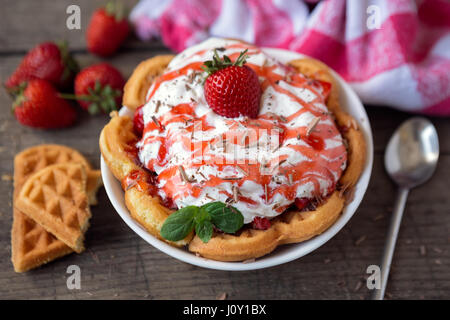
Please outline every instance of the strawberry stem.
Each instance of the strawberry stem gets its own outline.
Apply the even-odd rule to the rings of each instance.
[[[88,95],[79,95],[64,93],[58,93],[58,96],[64,99],[74,100],[89,101],[99,101],[99,97]]]

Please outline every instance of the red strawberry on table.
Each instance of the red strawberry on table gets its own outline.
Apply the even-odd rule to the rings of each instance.
[[[59,97],[57,90],[48,81],[40,79],[33,79],[27,82],[23,82],[18,90],[14,106],[14,112],[15,116],[20,123],[27,126],[46,129],[59,128],[70,126],[75,122],[77,114],[75,110],[71,107],[67,101]]]
[[[91,18],[87,31],[86,36],[88,50],[92,53],[104,57],[109,56],[116,52],[117,50],[126,38],[130,29],[127,19],[125,18],[124,9],[120,2],[109,2],[105,8],[101,8],[95,11]]]
[[[96,114],[100,112],[107,113],[117,109],[121,104],[125,80],[119,71],[108,63],[100,63],[85,68],[79,72],[75,79],[75,95],[69,94],[60,94],[61,97],[69,99],[76,99],[82,108],[87,110],[92,114]]]
[[[66,43],[58,44],[58,45],[52,42],[46,42],[38,45],[28,52],[15,71],[8,79],[5,84],[5,86],[9,91],[14,92],[22,82],[37,78],[43,79],[48,81],[56,87],[60,89],[68,88],[71,84],[74,76],[78,69],[78,65],[68,51]]]
[[[218,114],[229,118],[233,118],[241,116],[247,116],[251,118],[256,118],[259,112],[260,100],[262,92],[257,74],[249,67],[245,65],[246,59],[246,50],[242,52],[234,63],[226,55],[221,59],[215,50],[213,59],[205,62],[203,68],[208,74],[204,87],[205,95],[206,100],[210,108]]]

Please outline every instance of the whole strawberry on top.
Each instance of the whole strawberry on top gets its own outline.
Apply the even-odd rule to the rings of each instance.
[[[125,11],[122,4],[117,1],[115,2],[109,2],[105,8],[101,8],[95,11],[91,18],[87,31],[86,36],[88,50],[92,53],[104,57],[109,56],[116,52],[117,50],[126,38],[130,30],[129,24],[125,16]]]
[[[9,92],[14,92],[22,82],[37,78],[43,79],[48,81],[58,88],[63,89],[70,87],[75,74],[78,72],[78,66],[76,62],[69,53],[66,43],[56,44],[52,42],[46,42],[38,45],[28,52],[12,75],[6,81],[5,86]]]
[[[119,71],[108,63],[100,63],[82,69],[77,75],[75,79],[74,92],[76,94],[60,94],[61,97],[68,99],[75,99],[83,109],[88,110],[89,113],[93,114],[97,114],[101,112],[108,114],[110,112],[117,109],[121,104],[125,80]]]
[[[257,74],[249,67],[245,65],[247,56],[247,50],[243,51],[239,56],[234,63],[225,54],[221,59],[215,49],[213,60],[205,61],[203,68],[208,74],[204,87],[205,97],[209,107],[218,114],[229,118],[233,118],[241,116],[247,116],[251,118],[256,118],[259,112],[260,102],[262,91]]]
[[[60,128],[70,126],[75,122],[77,115],[75,110],[64,99],[60,98],[57,91],[50,82],[40,79],[33,79],[27,82],[24,82],[19,86],[13,108],[15,116],[20,123],[27,126],[46,129]]]

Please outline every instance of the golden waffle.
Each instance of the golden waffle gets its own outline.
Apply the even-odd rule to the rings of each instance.
[[[77,163],[68,163],[64,164],[58,164],[47,167],[39,171],[29,178],[25,183],[16,199],[15,206],[20,210],[27,215],[78,253],[84,251],[84,233],[87,229],[89,220],[91,216],[86,191],[86,182],[87,178],[86,171],[82,165]]]
[[[123,104],[134,111],[136,109],[145,102],[145,98],[147,94],[148,89],[155,78],[162,73],[174,56],[172,55],[161,55],[141,62],[136,68],[124,87]]]
[[[12,261],[16,272],[24,272],[72,252],[73,250],[55,237],[38,224],[14,207],[13,210],[13,225],[11,233],[12,255]],[[14,202],[22,187],[26,180],[32,175],[41,169],[53,164],[71,162],[80,163],[89,168],[88,173],[88,180],[87,187],[90,200],[92,199],[96,201],[95,194],[97,187],[101,185],[100,170],[92,170],[86,159],[76,150],[60,145],[39,145],[25,150],[16,155],[14,162]]]
[[[86,192],[88,196],[88,201],[89,205],[97,205],[98,201],[96,195],[98,190],[103,184],[101,176],[101,171],[99,170],[92,170],[86,167],[87,171],[87,172]]]
[[[50,144],[44,144],[29,148],[16,155],[14,169],[14,180],[15,192],[19,192],[20,188],[29,176],[41,169],[54,164],[71,162],[83,164],[87,171],[87,191],[89,198],[89,204],[93,205],[97,204],[96,193],[98,189],[102,184],[101,175],[100,170],[93,170],[91,166],[84,156],[80,154],[77,150],[62,145]]]
[[[257,230],[245,228],[235,234],[215,233],[209,242],[205,243],[196,236],[190,241],[189,236],[182,241],[189,242],[189,250],[206,258],[223,261],[240,261],[260,257],[271,252],[279,245],[304,241],[313,237],[327,230],[339,217],[346,202],[346,190],[350,190],[356,183],[363,169],[365,162],[366,147],[364,138],[355,120],[340,108],[339,99],[339,89],[328,67],[315,59],[306,58],[289,62],[298,71],[311,78],[332,82],[332,90],[327,101],[328,110],[335,116],[337,125],[342,128],[341,133],[348,144],[348,152],[347,167],[340,179],[338,189],[311,211],[290,211],[282,214],[271,221],[271,227],[266,230]],[[133,131],[132,120],[128,117],[119,117],[115,116],[104,128],[100,137],[100,148],[105,161],[117,179],[121,180],[138,167],[126,151],[127,140]],[[160,238],[159,231],[169,210],[165,208],[154,198],[136,188],[131,188],[125,191],[126,204],[132,216],[151,233]],[[145,103],[145,95],[152,82],[147,79],[153,79],[157,72],[162,73],[169,62],[167,56],[163,59],[155,57],[141,63],[135,70],[125,86],[124,97],[128,97],[124,104],[134,109]],[[160,66],[155,67],[158,62]]]

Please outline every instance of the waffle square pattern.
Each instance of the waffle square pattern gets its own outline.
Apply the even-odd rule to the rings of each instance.
[[[84,241],[84,233],[87,229],[89,225],[89,220],[91,216],[86,189],[87,176],[86,171],[81,164],[73,163],[67,163],[53,165],[41,170],[29,178],[24,185],[16,201],[16,207],[27,215],[75,251],[80,252],[84,250],[83,239]]]

